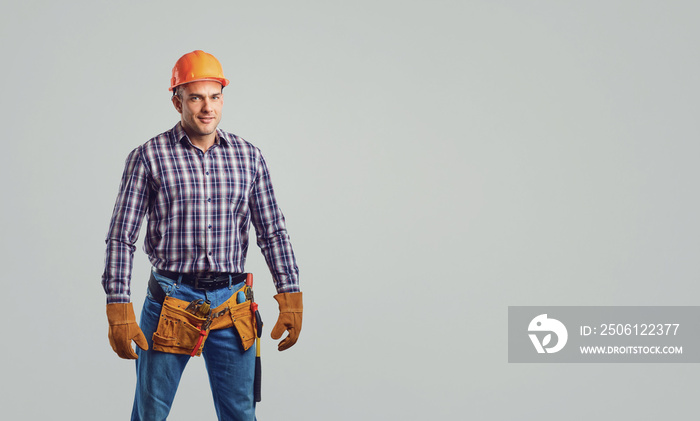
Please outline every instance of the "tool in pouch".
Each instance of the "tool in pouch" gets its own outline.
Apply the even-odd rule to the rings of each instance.
[[[246,283],[247,288],[246,293],[246,299],[251,302],[250,308],[252,313],[255,315],[256,337],[256,352],[255,367],[254,390],[254,398],[255,402],[261,402],[261,379],[262,375],[261,370],[260,345],[260,339],[262,335],[262,331],[263,323],[258,309],[258,305],[254,300],[254,296],[252,287],[253,283],[253,278],[251,273],[247,274]]]
[[[252,296],[252,274],[246,274],[246,284],[237,291],[224,303],[212,309],[209,302],[201,299],[190,302],[167,296],[152,274],[149,280],[149,289],[154,299],[162,304],[161,312],[157,329],[153,336],[153,350],[157,351],[194,356],[200,356],[210,330],[223,329],[233,327],[237,330],[244,350],[248,350],[255,341],[257,330],[252,302],[237,303],[238,292],[243,292]],[[249,278],[251,286],[247,285]]]

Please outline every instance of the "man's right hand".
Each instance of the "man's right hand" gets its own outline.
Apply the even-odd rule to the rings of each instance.
[[[132,303],[114,303],[112,304],[107,304],[106,310],[109,323],[109,342],[115,352],[123,359],[137,359],[138,357],[134,351],[131,344],[132,339],[142,350],[148,350],[148,344],[144,335],[136,322],[134,313]]]

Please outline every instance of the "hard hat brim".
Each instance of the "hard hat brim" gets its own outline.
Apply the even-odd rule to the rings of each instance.
[[[213,81],[221,83],[222,87],[222,88],[227,86],[230,83],[228,79],[222,78],[215,78],[211,77],[209,78],[201,78],[192,80],[174,85],[172,85],[169,89],[169,91],[173,91],[176,87],[185,85],[189,83],[201,81]]]

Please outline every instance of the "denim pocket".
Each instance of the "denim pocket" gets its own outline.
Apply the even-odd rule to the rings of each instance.
[[[155,272],[152,273],[154,277],[163,290],[166,296],[170,296],[173,289],[176,288],[176,284],[177,280],[173,280],[169,278],[163,276]]]

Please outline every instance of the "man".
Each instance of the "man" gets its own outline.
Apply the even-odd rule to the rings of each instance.
[[[273,339],[279,339],[286,329],[288,336],[277,345],[281,352],[297,342],[302,320],[302,294],[299,289],[298,270],[283,217],[276,201],[265,161],[259,149],[237,136],[218,129],[223,107],[223,88],[229,84],[217,59],[204,51],[194,51],[181,57],[174,66],[171,79],[172,103],[181,116],[179,124],[135,149],[128,156],[107,237],[106,263],[102,281],[106,293],[110,345],[121,358],[136,359],[137,381],[132,420],[165,420],[169,412],[181,375],[191,355],[204,355],[218,418],[222,420],[255,420],[255,402],[253,391],[255,368],[255,346],[251,346],[256,328],[243,280],[250,222],[255,226],[258,244],[271,271],[277,292],[280,316],[272,332]],[[144,249],[153,267],[139,329],[130,300],[130,279],[135,244],[144,215],[148,220]],[[194,322],[194,344],[183,345],[189,338],[177,326],[186,325],[185,319]],[[196,326],[196,313],[208,321]],[[132,347],[132,339],[138,346],[135,353]],[[189,303],[189,311],[181,311]]]

